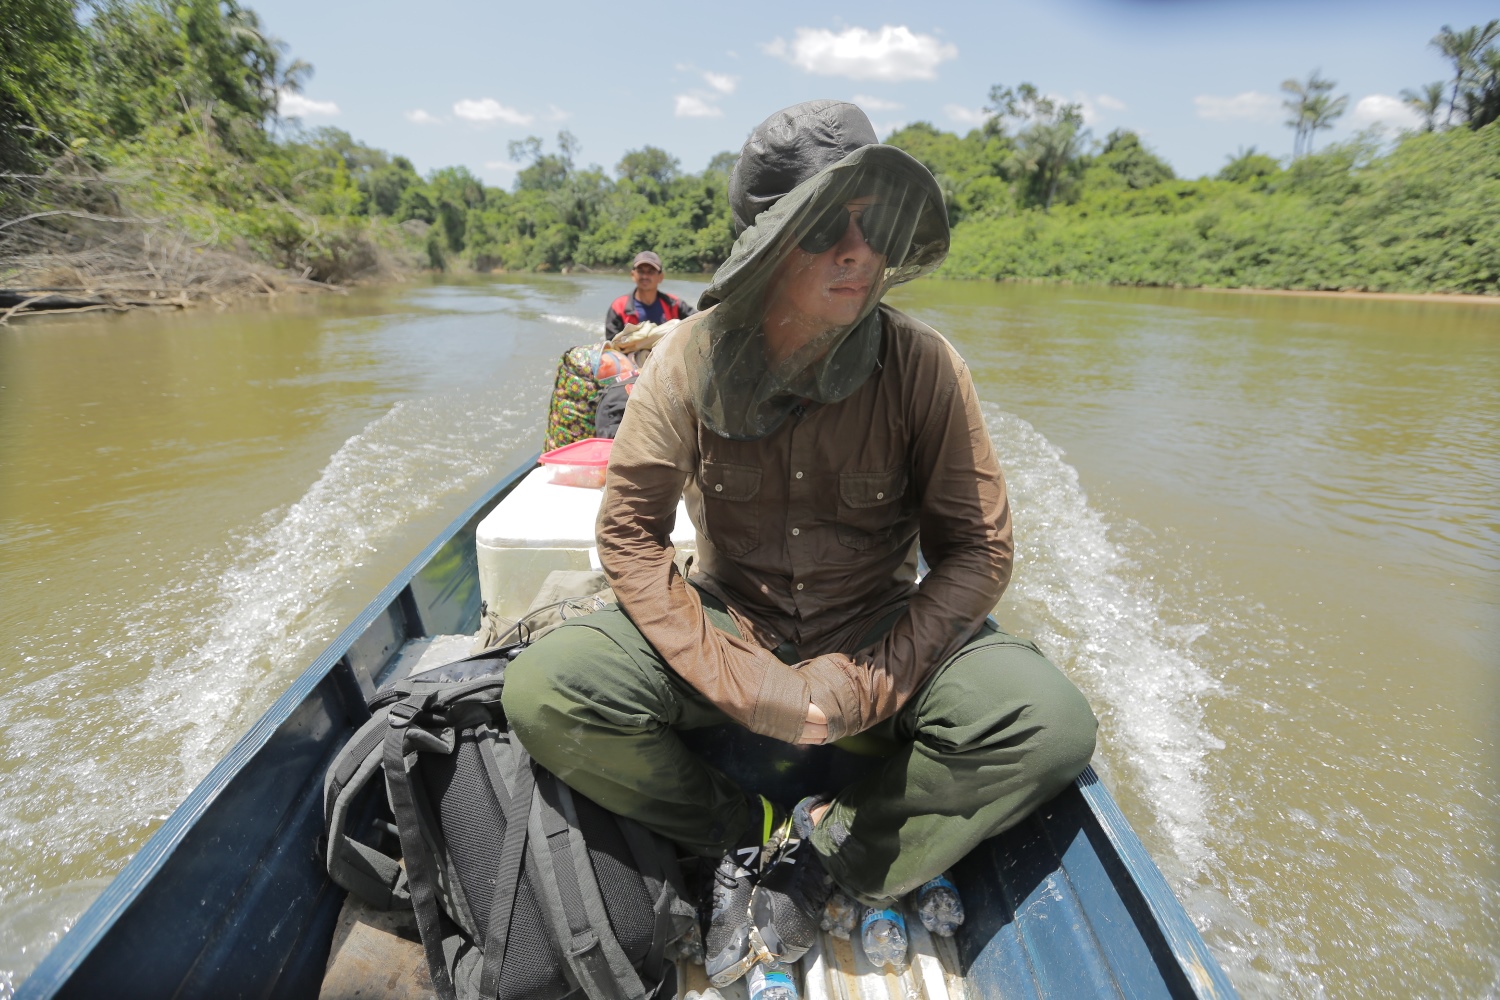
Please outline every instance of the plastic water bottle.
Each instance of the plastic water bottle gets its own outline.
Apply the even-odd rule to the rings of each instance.
[[[704,946],[700,929],[695,921],[688,932],[666,946],[665,957],[673,961],[685,961],[702,966],[705,961]]]
[[[861,924],[861,941],[867,957],[875,967],[889,966],[898,971],[906,967],[908,940],[904,916],[894,908],[879,909],[866,907]]]
[[[946,873],[918,887],[914,895],[917,912],[925,928],[931,933],[950,938],[965,919],[964,908],[956,887]]]
[[[860,910],[859,904],[844,893],[836,890],[826,904],[819,923],[823,930],[842,940],[849,940],[855,927],[859,920]]]
[[[750,1000],[798,1000],[799,996],[795,982],[788,969],[779,964],[757,964],[750,969],[747,979]]]

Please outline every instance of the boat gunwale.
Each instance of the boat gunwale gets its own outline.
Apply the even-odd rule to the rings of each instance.
[[[1238,997],[1238,993],[1215,957],[1177,895],[1091,764],[1074,781],[1093,818],[1108,841],[1149,911],[1167,947],[1197,997],[1219,1000]]]
[[[496,502],[537,465],[538,453],[509,473],[467,507],[446,528],[424,547],[349,623],[237,741],[150,836],[15,990],[15,1000],[50,996],[63,986],[139,895],[214,802],[325,679],[342,664],[348,651],[380,616],[386,613],[433,557],[487,507]]]

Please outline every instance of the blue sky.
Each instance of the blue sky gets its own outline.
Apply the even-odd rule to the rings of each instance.
[[[509,187],[515,167],[505,157],[508,140],[569,130],[581,141],[580,161],[612,167],[626,150],[650,144],[666,148],[689,170],[701,169],[715,152],[738,149],[749,129],[777,108],[823,96],[858,100],[882,132],[918,119],[961,133],[974,126],[991,84],[1031,81],[1044,91],[1082,102],[1096,138],[1119,126],[1136,130],[1185,177],[1215,172],[1241,146],[1286,155],[1293,136],[1281,123],[1279,83],[1318,68],[1350,96],[1350,112],[1320,144],[1380,120],[1403,123],[1399,91],[1445,77],[1448,65],[1426,42],[1446,23],[1459,29],[1500,16],[1500,6],[1468,0],[1393,3],[1332,0],[1064,0],[932,5],[880,2],[840,7],[774,0],[746,3],[476,3],[451,0],[365,0],[358,4],[307,3],[303,0],[249,0],[269,31],[317,69],[302,93],[282,102],[307,125],[335,124],[365,142],[409,157],[421,171],[462,163],[490,183]]]

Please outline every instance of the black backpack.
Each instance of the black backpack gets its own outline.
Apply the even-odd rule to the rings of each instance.
[[[505,663],[517,651],[514,646],[416,674],[375,697],[372,717],[340,752],[325,777],[326,863],[332,880],[378,909],[412,905],[435,988],[445,1000],[483,997],[501,1000],[641,1000],[675,993],[675,966],[664,951],[694,928],[694,908],[685,900],[675,849],[668,841],[578,795],[530,758],[508,730],[501,705]],[[381,770],[405,863],[350,833],[358,795]],[[376,821],[363,836],[375,840],[382,825]]]

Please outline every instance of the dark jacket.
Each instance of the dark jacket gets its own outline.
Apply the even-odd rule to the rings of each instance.
[[[633,293],[628,293],[617,298],[611,305],[606,315],[605,326],[605,341],[610,340],[624,329],[626,325],[641,322],[646,318],[634,312],[635,301]],[[687,318],[697,311],[684,300],[664,292],[658,291],[657,296],[663,307],[663,321],[679,318]]]

